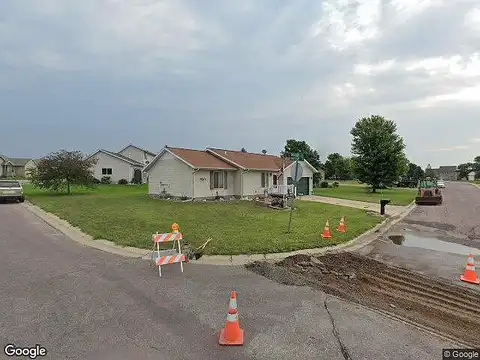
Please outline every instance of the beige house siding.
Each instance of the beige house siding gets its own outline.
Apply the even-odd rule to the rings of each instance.
[[[133,179],[134,168],[139,168],[132,165],[126,162],[109,155],[102,152],[99,152],[93,156],[98,160],[96,164],[93,168],[93,173],[95,178],[100,179],[104,176],[109,176],[112,182],[112,183],[116,183],[121,179],[125,179],[129,182]],[[102,175],[102,168],[112,168],[112,175]]]
[[[161,194],[163,190],[170,195],[179,197],[184,196],[191,197],[193,188],[193,169],[171,154],[166,151],[156,162],[148,172],[148,193],[154,195]]]
[[[210,170],[200,170],[194,173],[195,181],[195,189],[194,198],[209,198],[217,196],[217,192],[219,196],[232,196],[236,195],[235,193],[236,183],[236,179],[238,171],[226,171],[227,177],[227,189],[222,188],[218,189],[210,189]],[[221,170],[214,170],[217,171],[223,171]]]
[[[140,163],[146,165],[153,160],[154,156],[151,155],[135,147],[131,146],[129,146],[119,153],[120,154],[131,159],[135,160]]]
[[[234,181],[234,194],[237,196],[242,196],[242,170],[238,170],[234,172],[233,171]]]
[[[32,160],[30,160],[25,166],[24,170],[25,176],[29,177],[28,176],[30,171],[31,171],[37,168],[37,167],[36,163]]]
[[[243,196],[248,196],[263,195],[266,189],[273,184],[273,172],[250,170],[243,174]],[[260,186],[262,185],[261,180],[262,172],[268,173],[266,185],[265,187]]]

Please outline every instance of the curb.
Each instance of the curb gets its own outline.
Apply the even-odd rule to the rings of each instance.
[[[204,256],[198,260],[192,260],[189,262],[193,264],[216,265],[245,265],[257,261],[270,261],[274,262],[282,260],[290,256],[299,254],[310,255],[320,255],[328,253],[332,253],[342,251],[354,251],[369,244],[380,236],[411,213],[416,206],[413,200],[403,212],[392,217],[387,218],[369,230],[355,238],[345,243],[333,246],[320,248],[306,249],[283,253],[260,254],[224,256],[220,255]]]
[[[283,253],[258,254],[244,255],[205,255],[197,260],[190,260],[189,263],[203,265],[215,265],[222,266],[229,265],[233,266],[244,265],[257,261],[279,261],[293,255],[303,254],[308,255],[318,255],[341,251],[352,251],[367,245],[373,241],[407,216],[415,207],[416,207],[414,200],[403,212],[392,217],[388,217],[374,227],[355,238],[345,243],[333,246],[320,248],[306,249]],[[136,258],[151,260],[152,250],[143,249],[132,247],[122,247],[110,241],[101,239],[95,240],[89,235],[85,234],[78,228],[73,226],[66,221],[51,213],[47,212],[39,207],[25,200],[21,205],[51,226],[78,243],[93,248],[125,257]]]

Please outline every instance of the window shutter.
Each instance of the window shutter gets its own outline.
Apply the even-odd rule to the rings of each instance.
[[[212,171],[210,171],[210,189],[214,189],[214,172]]]
[[[265,173],[261,173],[261,187],[265,187]]]
[[[224,171],[224,189],[228,189],[227,179],[228,177],[228,172],[226,171]]]

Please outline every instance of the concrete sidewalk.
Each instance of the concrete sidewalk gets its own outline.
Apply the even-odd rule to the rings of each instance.
[[[312,201],[335,205],[355,208],[362,209],[379,213],[380,211],[380,203],[373,203],[351,200],[320,196],[314,195],[309,195],[300,197],[301,200],[308,201]],[[406,210],[408,206],[387,205],[385,209],[387,215],[391,216],[395,216],[400,214]]]

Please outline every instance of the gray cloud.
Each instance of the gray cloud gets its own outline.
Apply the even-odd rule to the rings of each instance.
[[[81,2],[17,0],[0,4],[0,105],[2,109],[2,127],[6,123],[12,140],[2,141],[2,151],[12,156],[35,156],[67,146],[89,152],[99,147],[116,149],[131,141],[156,151],[166,144],[191,147],[217,146],[255,150],[266,148],[271,153],[280,151],[286,138],[295,137],[306,140],[324,156],[336,150],[348,155],[351,141],[349,131],[358,118],[378,113],[397,121],[399,132],[406,140],[408,157],[422,165],[456,164],[480,155],[480,143],[473,141],[480,132],[480,92],[460,93],[466,88],[480,85],[480,59],[468,58],[477,51],[480,55],[480,23],[467,13],[476,5],[473,1],[450,2],[437,0],[420,2],[413,7],[394,7],[399,1],[386,1],[377,7],[374,0],[349,2],[337,1],[320,2],[275,0],[227,2],[216,0],[205,3],[177,0],[138,0],[129,2],[85,0]],[[461,55],[463,60],[454,65],[455,55]],[[14,140],[18,135],[27,139],[21,143]],[[390,66],[377,66],[391,60]]]

